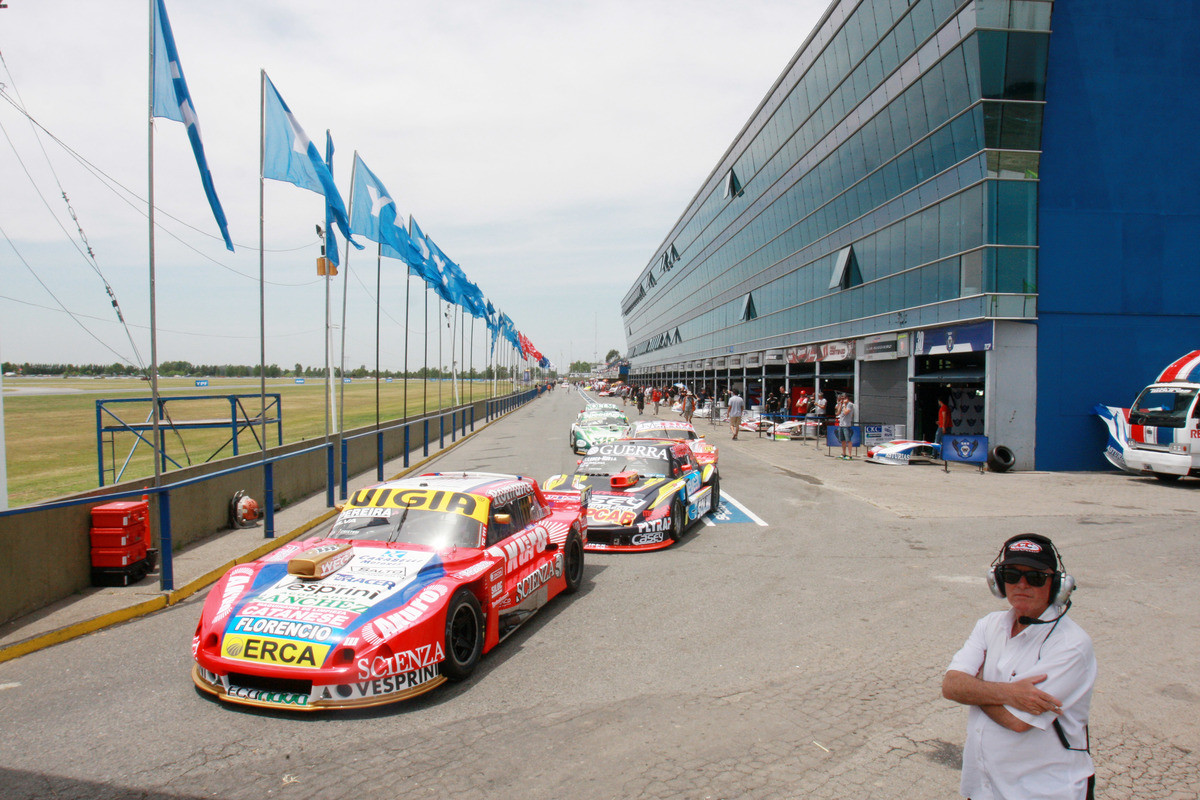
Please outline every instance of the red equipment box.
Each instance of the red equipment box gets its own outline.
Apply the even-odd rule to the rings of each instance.
[[[144,497],[141,501],[118,501],[96,506],[91,509],[92,527],[90,533],[92,576],[93,584],[122,586],[138,581],[154,568],[155,559],[149,557],[150,540],[149,507],[148,499]]]
[[[128,567],[147,558],[146,549],[139,540],[137,543],[126,547],[100,548],[93,547],[91,551],[91,559],[93,567],[113,568],[118,567]]]
[[[140,543],[146,546],[150,545],[148,524],[141,523],[127,528],[113,528],[93,527],[90,533],[91,547],[98,548],[126,547],[135,543]]]
[[[147,498],[140,501],[118,501],[95,506],[91,511],[93,528],[125,528],[142,523],[148,524],[149,518],[149,504]]]

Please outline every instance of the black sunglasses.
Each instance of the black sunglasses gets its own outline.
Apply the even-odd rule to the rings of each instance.
[[[1049,579],[1053,577],[1053,573],[1037,571],[1025,571],[1012,567],[999,567],[996,574],[1003,583],[1013,585],[1018,584],[1023,577],[1030,587],[1037,588],[1044,586]]]

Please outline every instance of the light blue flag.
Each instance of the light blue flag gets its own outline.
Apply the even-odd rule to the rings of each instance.
[[[228,230],[226,218],[216,194],[200,135],[198,121],[178,56],[173,35],[163,0],[155,0],[153,11],[154,44],[151,56],[153,65],[152,116],[165,118],[184,123],[186,127],[208,201],[228,251],[234,250]]]
[[[351,238],[345,205],[329,170],[315,145],[311,142],[270,80],[264,73],[265,91],[265,106],[264,110],[265,132],[263,177],[283,181],[325,196],[328,207],[339,230],[358,250],[364,248]]]
[[[429,287],[433,289],[441,297],[449,302],[454,302],[447,297],[444,278],[433,256],[433,246],[431,241],[423,232],[414,217],[410,217],[410,237],[417,249],[421,255],[421,264],[412,266],[413,274],[423,278]]]
[[[325,245],[324,249],[326,257],[335,267],[340,266],[340,261],[338,252],[339,248],[337,239],[333,227],[335,223],[332,205],[327,200],[326,207],[324,232],[325,240]],[[334,148],[330,131],[326,130],[327,137],[325,157],[325,163],[332,176]]]
[[[402,260],[412,268],[422,266],[424,257],[404,228],[397,225],[397,205],[380,180],[365,164],[356,152],[351,203],[350,226],[351,232],[381,244],[381,255]]]

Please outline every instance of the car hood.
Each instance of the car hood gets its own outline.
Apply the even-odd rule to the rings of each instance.
[[[352,543],[347,562],[331,574],[319,579],[302,578],[288,572],[288,562],[295,558],[319,556],[322,550],[329,552],[347,544],[337,540],[318,541],[295,552],[288,545],[268,561],[235,567],[227,574],[226,581],[217,587],[221,599],[208,623],[211,630],[221,635],[220,653],[227,658],[246,658],[251,637],[279,637],[309,645],[292,650],[297,660],[292,666],[321,667],[334,646],[369,622],[409,605],[414,599],[449,573],[460,574],[480,565],[482,554],[477,550],[456,550],[450,554],[378,544]],[[445,587],[440,585],[434,594],[443,595]]]

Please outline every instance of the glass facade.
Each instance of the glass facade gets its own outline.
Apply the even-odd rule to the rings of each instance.
[[[628,335],[628,356],[642,367],[739,352],[752,352],[991,317],[1030,318],[1037,312],[1037,186],[1051,3],[1038,0],[841,0],[833,4],[623,300],[622,310]],[[857,268],[851,280],[831,279],[847,247]],[[749,295],[757,315],[743,314]]]

